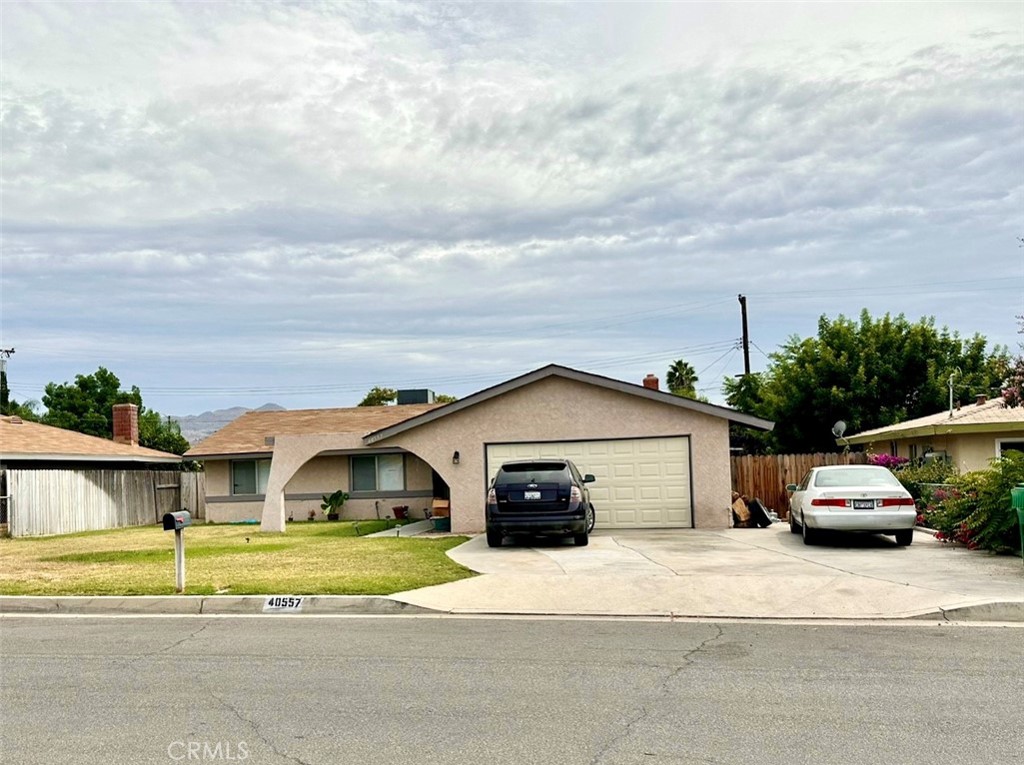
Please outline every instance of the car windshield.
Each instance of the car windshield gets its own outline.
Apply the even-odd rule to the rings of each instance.
[[[549,482],[556,482],[565,479],[567,468],[566,463],[550,462],[530,462],[510,464],[502,466],[496,478],[496,483]]]
[[[820,470],[816,473],[814,483],[815,487],[864,487],[897,488],[903,486],[886,468],[853,468],[841,469]]]

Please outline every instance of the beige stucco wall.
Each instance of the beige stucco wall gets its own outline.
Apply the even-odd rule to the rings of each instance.
[[[699,528],[728,528],[731,485],[727,420],[586,384],[552,376],[375,444],[400,446],[420,456],[442,475],[451,489],[452,528],[459,532],[480,532],[484,527],[485,467],[485,444],[503,442],[621,438],[687,435],[691,437],[695,526]],[[452,465],[452,453],[460,451],[460,464]]]
[[[324,455],[313,457],[300,465],[295,473],[286,483],[284,507],[286,517],[299,521],[307,520],[309,510],[315,510],[318,518],[324,517],[321,508],[321,496],[339,489],[350,491],[349,457],[345,455]],[[376,495],[371,499],[350,499],[343,508],[342,519],[366,519],[393,515],[391,508],[396,505],[407,505],[412,515],[423,518],[423,509],[429,506],[432,483],[431,468],[414,455],[405,455],[406,491],[421,492],[423,496],[401,496]],[[264,495],[254,495],[251,500],[242,501],[230,495],[230,460],[207,460],[204,465],[207,475],[207,521],[212,522],[229,522],[263,518]]]
[[[967,472],[986,469],[997,455],[997,440],[1024,440],[1024,429],[1012,431],[998,432],[939,434],[909,439],[898,439],[896,452],[899,456],[912,458],[911,445],[917,446],[916,456],[921,457],[927,450],[944,451],[961,472]],[[866,445],[869,451],[888,453],[890,449],[890,443],[886,441]]]
[[[966,434],[957,437],[957,449],[955,455],[956,463],[963,472],[988,468],[991,460],[997,457],[997,440],[1024,440],[1024,430],[1002,433]]]

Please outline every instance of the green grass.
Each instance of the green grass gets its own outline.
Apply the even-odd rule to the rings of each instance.
[[[385,594],[463,579],[474,574],[448,558],[445,551],[465,541],[465,537],[368,539],[357,535],[353,523],[289,523],[285,534],[263,534],[254,526],[222,525],[195,525],[185,530],[186,594]],[[173,534],[156,527],[142,527],[41,538],[0,539],[0,595],[153,595],[174,594]],[[385,528],[383,521],[358,521],[360,536]]]

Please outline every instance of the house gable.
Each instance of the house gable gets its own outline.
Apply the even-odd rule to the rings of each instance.
[[[364,440],[368,444],[387,439],[411,429],[428,424],[499,397],[507,396],[511,392],[537,383],[548,378],[560,378],[686,410],[765,430],[773,430],[774,423],[724,407],[705,403],[657,390],[557,365],[552,364],[479,392],[460,400],[431,411],[368,434]]]

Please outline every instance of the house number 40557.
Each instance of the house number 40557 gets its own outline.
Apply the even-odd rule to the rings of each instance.
[[[266,599],[264,607],[264,612],[270,611],[279,612],[283,612],[287,611],[294,612],[300,611],[303,603],[303,598],[299,596],[271,596]]]

